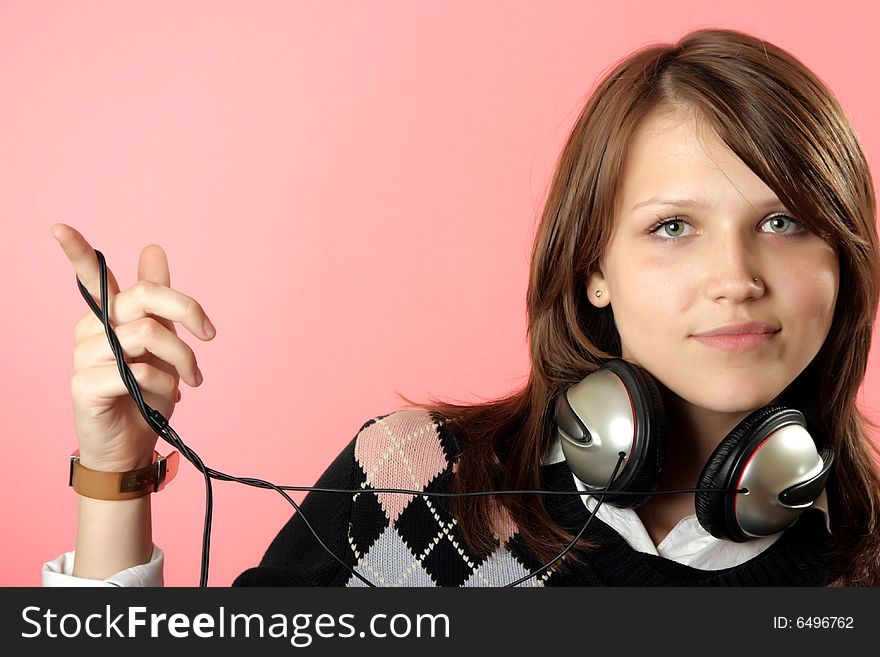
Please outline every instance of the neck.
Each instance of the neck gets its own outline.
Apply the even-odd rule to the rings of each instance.
[[[748,413],[727,414],[696,407],[667,390],[662,390],[666,415],[666,442],[667,456],[663,479],[674,483],[670,487],[694,487],[705,464],[719,443]]]
[[[749,415],[750,411],[729,413],[716,411],[695,406],[667,389],[662,384],[658,384],[665,410],[666,432],[666,462],[657,487],[658,491],[688,488],[696,488],[703,468],[717,446],[743,419]],[[657,545],[681,519],[695,513],[693,492],[679,494],[654,496],[639,508],[638,513],[652,538]]]
[[[661,385],[659,387],[665,410],[666,428],[667,460],[664,472],[674,473],[676,481],[684,482],[682,486],[695,487],[703,467],[722,440],[744,419],[756,409],[736,412],[722,412],[695,406]],[[767,404],[778,404],[780,396]]]

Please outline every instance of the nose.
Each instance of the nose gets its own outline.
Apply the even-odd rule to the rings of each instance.
[[[707,275],[706,292],[713,301],[726,301],[734,303],[740,303],[763,296],[765,292],[765,280],[754,245],[746,238],[731,231],[720,235],[714,248],[707,249],[708,260],[705,264]]]

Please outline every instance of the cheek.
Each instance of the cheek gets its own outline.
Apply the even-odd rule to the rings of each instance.
[[[779,290],[780,302],[788,315],[787,319],[791,328],[807,331],[822,343],[831,326],[838,294],[839,274],[836,259],[823,263],[819,258],[815,267],[795,266],[790,267],[783,273]]]
[[[611,304],[615,321],[623,346],[636,351],[659,348],[663,340],[687,333],[687,327],[682,323],[692,292],[687,285],[680,282],[690,280],[667,267],[650,266],[648,262],[641,261],[627,268],[626,275],[614,279],[611,283],[614,294]]]

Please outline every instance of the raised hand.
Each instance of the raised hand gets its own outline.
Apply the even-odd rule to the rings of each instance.
[[[145,403],[169,419],[180,396],[178,385],[181,378],[194,387],[202,384],[202,378],[194,352],[177,334],[175,323],[180,322],[197,338],[210,341],[216,333],[201,305],[194,299],[170,287],[170,273],[165,252],[158,244],[150,244],[143,249],[139,257],[137,282],[122,291],[108,266],[108,316],[129,367],[142,392]],[[144,419],[122,380],[102,322],[89,308],[75,327],[71,390],[75,427],[82,465],[100,471],[128,471],[151,463],[157,435]],[[100,270],[96,252],[80,233],[65,223],[52,226],[52,233],[71,263],[76,275],[98,305],[104,303],[100,296]]]

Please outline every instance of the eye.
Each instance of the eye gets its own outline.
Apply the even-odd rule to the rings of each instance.
[[[691,225],[679,216],[664,217],[658,215],[658,223],[654,224],[647,232],[662,241],[671,242],[682,236],[685,228]]]
[[[784,236],[791,236],[798,235],[808,230],[805,226],[788,215],[782,214],[776,214],[766,220],[762,225],[771,225],[771,231],[764,231]],[[798,229],[794,231],[789,231],[788,228],[793,226]]]

